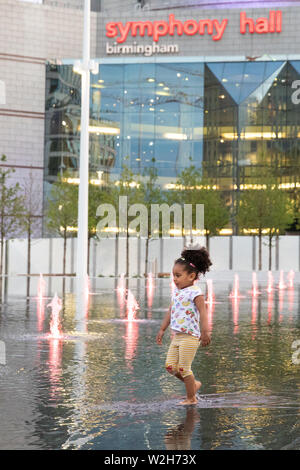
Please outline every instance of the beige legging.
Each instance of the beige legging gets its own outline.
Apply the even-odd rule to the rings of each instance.
[[[168,372],[174,375],[178,372],[184,378],[188,376],[193,374],[191,367],[192,362],[195,356],[197,350],[200,344],[199,339],[194,336],[187,334],[183,333],[179,333],[174,335],[168,351],[165,366]]]

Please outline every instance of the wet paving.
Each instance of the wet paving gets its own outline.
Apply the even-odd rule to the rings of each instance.
[[[49,337],[51,314],[50,302],[54,293],[40,301],[33,297],[28,301],[20,297],[8,298],[0,313],[0,339],[6,345],[6,364],[0,364],[0,449],[103,449],[107,450],[164,449],[300,449],[300,364],[293,343],[300,338],[300,278],[296,276],[293,287],[288,287],[267,292],[267,275],[262,273],[258,280],[258,294],[253,296],[251,273],[240,277],[238,298],[229,298],[234,288],[233,274],[227,272],[226,276],[213,279],[213,300],[207,304],[212,341],[208,348],[200,348],[193,363],[194,374],[203,384],[197,406],[181,407],[178,402],[184,395],[184,385],[165,371],[164,362],[170,339],[169,332],[165,334],[162,346],[156,345],[155,338],[161,321],[170,303],[170,279],[155,279],[153,289],[142,279],[131,279],[128,286],[139,306],[135,316],[128,322],[124,297],[118,288],[119,279],[91,279],[90,294],[83,317],[83,327],[77,329],[75,296],[69,292],[68,279],[65,296],[58,290],[58,295],[63,300],[59,316],[61,323],[61,338]]]

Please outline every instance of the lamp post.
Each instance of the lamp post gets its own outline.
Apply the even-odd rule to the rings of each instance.
[[[89,173],[89,112],[90,90],[90,72],[98,74],[98,64],[90,60],[90,14],[91,0],[85,0],[84,7],[83,51],[83,60],[74,63],[73,71],[81,74],[81,120],[80,143],[79,183],[78,216],[77,256],[76,266],[77,290],[77,299],[83,299],[85,294],[87,283],[87,260],[88,238],[88,195]]]

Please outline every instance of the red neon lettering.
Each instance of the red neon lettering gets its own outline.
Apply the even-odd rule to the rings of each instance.
[[[277,11],[276,14],[276,32],[279,33],[282,31],[282,13],[281,11]]]
[[[119,43],[123,43],[127,39],[129,32],[129,31],[131,27],[131,22],[126,23],[124,28],[123,25],[120,21],[117,25],[119,29],[120,33],[121,34],[119,38],[117,38],[117,42]]]
[[[170,14],[169,17],[169,34],[173,36],[174,34],[175,26],[177,29],[177,33],[180,37],[183,33],[183,25],[181,21],[179,20],[175,20],[175,18],[174,14]]]
[[[184,21],[184,23],[179,20],[175,19],[174,14],[169,14],[169,22],[165,21],[144,21],[128,22],[124,24],[121,22],[111,22],[106,24],[106,36],[110,38],[117,37],[117,43],[124,43],[127,39],[130,32],[133,38],[139,34],[143,38],[145,35],[153,37],[153,41],[158,42],[160,37],[168,35],[174,36],[175,32],[180,37],[183,33],[188,36],[192,36],[196,34],[203,35],[207,34],[212,36],[213,41],[219,41],[223,36],[228,24],[228,19],[223,19],[221,22],[216,19],[204,19],[197,21],[192,19]],[[240,33],[245,35],[248,31],[251,34],[255,33],[260,34],[273,33],[275,32],[280,33],[282,29],[282,11],[269,11],[269,18],[265,17],[260,17],[255,20],[247,16],[245,12],[240,12]]]
[[[158,41],[160,36],[164,36],[168,34],[169,26],[167,22],[163,21],[154,21],[153,26],[153,39],[156,43]]]
[[[199,23],[199,33],[200,35],[204,35],[205,33],[205,26],[207,26],[207,31],[209,35],[213,34],[213,24],[211,20],[207,19],[208,20],[200,20]]]
[[[223,19],[221,23],[221,25],[218,20],[214,19],[213,21],[213,25],[215,29],[217,32],[217,34],[213,35],[212,38],[215,41],[217,41],[221,39],[222,38],[228,23],[228,19]]]
[[[241,12],[243,13],[240,13],[240,32],[241,34],[245,34],[246,32],[246,27],[249,26],[249,31],[250,33],[254,33],[254,20],[246,17],[246,13],[245,12]]]
[[[188,20],[184,22],[183,26],[183,30],[186,35],[195,35],[198,31],[199,26],[197,22],[194,20]]]
[[[272,33],[277,32],[277,33],[281,32],[282,26],[282,12],[280,11],[274,12],[276,11],[270,11],[269,18],[263,17],[258,18],[254,24],[253,18],[247,18],[245,11],[240,13],[240,30],[241,34],[245,34],[247,31],[247,26],[251,34],[255,33],[259,34]]]
[[[106,28],[106,36],[110,38],[117,36],[118,32],[117,27],[117,23],[107,23]]]
[[[137,36],[137,31],[139,28],[139,32],[140,36],[144,37],[145,35],[146,29],[147,27],[148,35],[149,36],[151,36],[153,33],[153,26],[152,22],[148,21],[146,22],[132,22],[131,31],[132,36],[135,37]]]

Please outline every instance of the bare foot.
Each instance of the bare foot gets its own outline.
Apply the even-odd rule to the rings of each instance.
[[[196,381],[195,379],[195,392],[196,394],[199,390],[202,384],[200,381]]]
[[[179,403],[181,405],[190,405],[197,404],[198,402],[196,398],[196,397],[193,399],[187,399]]]

